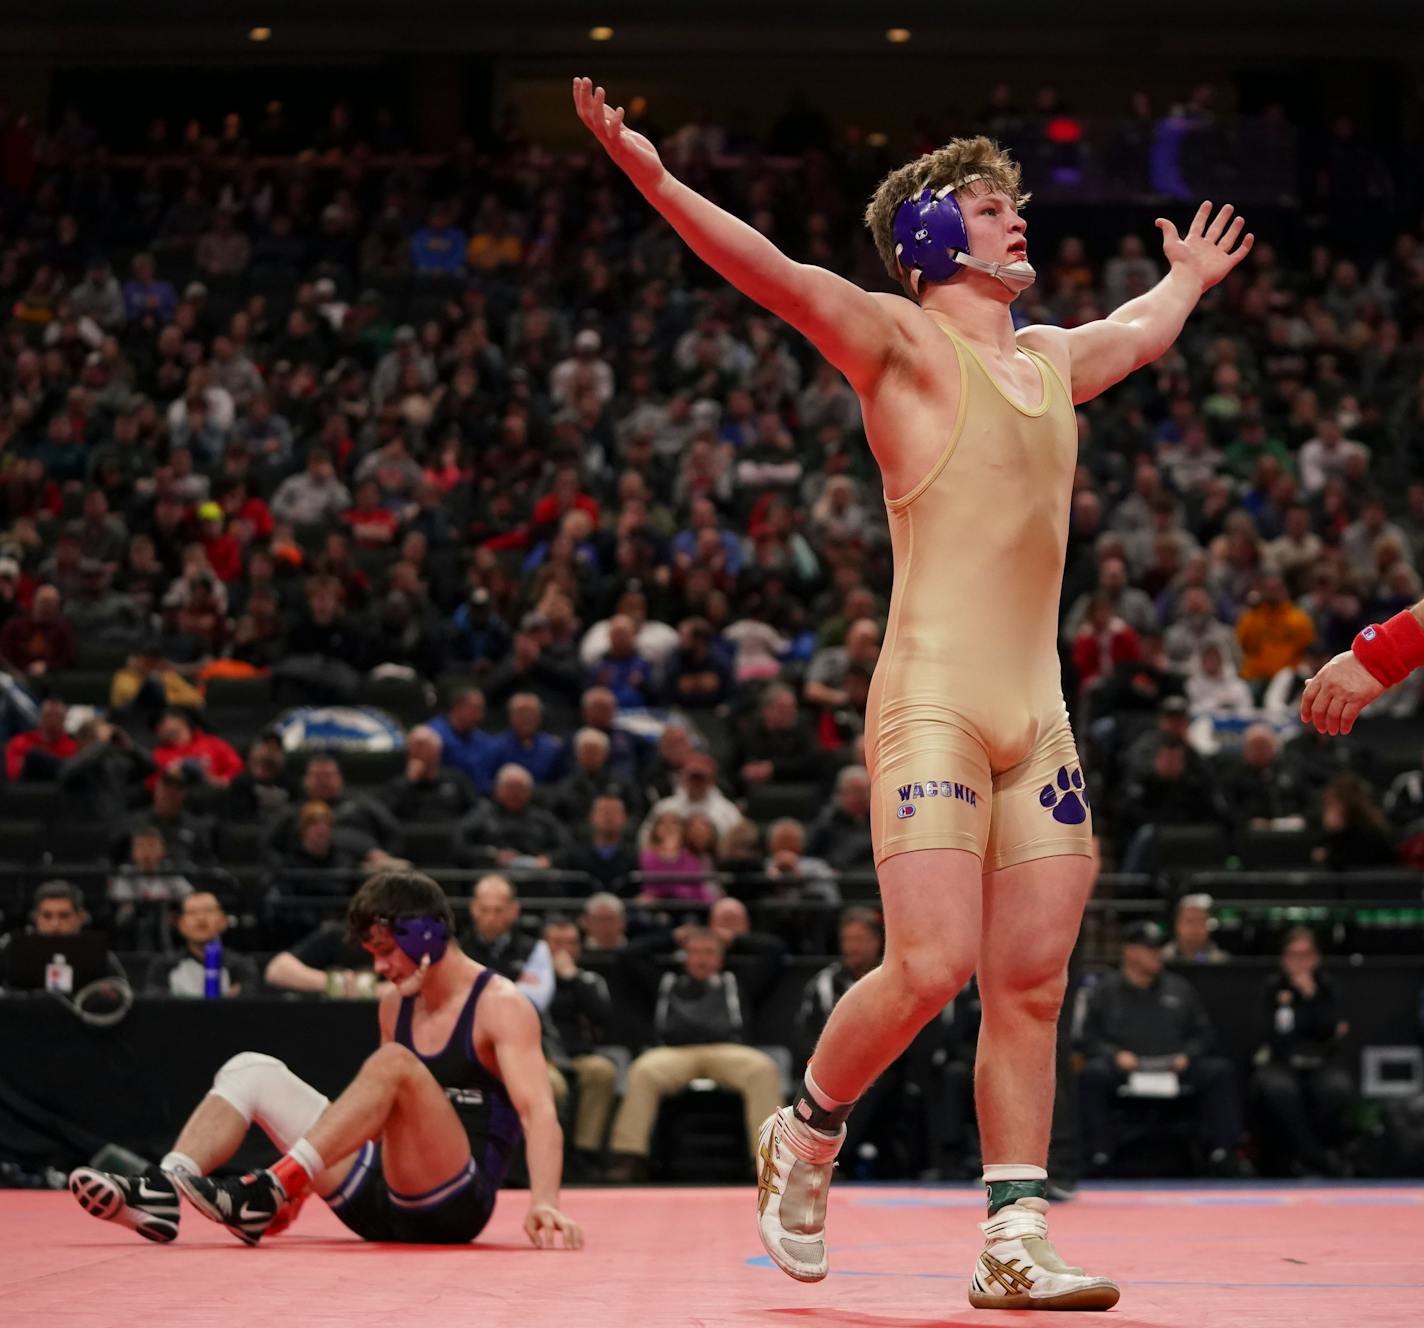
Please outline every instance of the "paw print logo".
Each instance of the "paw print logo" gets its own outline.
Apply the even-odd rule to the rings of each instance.
[[[1087,818],[1088,797],[1080,769],[1075,767],[1070,774],[1066,767],[1059,767],[1055,782],[1043,786],[1039,794],[1040,804],[1046,809],[1050,809],[1054,820],[1065,825],[1081,825]]]

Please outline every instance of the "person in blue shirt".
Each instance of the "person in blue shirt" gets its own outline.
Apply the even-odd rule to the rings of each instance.
[[[463,230],[455,225],[449,209],[444,206],[437,206],[431,211],[428,225],[415,232],[410,241],[411,263],[413,271],[419,275],[460,275],[464,270],[467,238]]]
[[[171,322],[177,303],[176,291],[171,283],[156,279],[154,261],[149,254],[138,254],[131,263],[132,279],[122,288],[126,317],[130,322],[140,319],[151,319],[156,326],[163,326]]]
[[[506,763],[516,764],[526,769],[538,785],[552,783],[566,773],[568,766],[567,746],[560,738],[543,730],[543,704],[534,693],[520,692],[511,697],[508,704],[509,727],[495,738],[481,787],[485,792],[491,788],[495,772]]]
[[[637,651],[635,623],[627,614],[617,614],[609,621],[609,645],[606,653],[589,670],[589,685],[606,687],[612,692],[620,706],[634,708],[646,707],[655,699],[656,689],[653,666]]]
[[[470,593],[467,601],[456,609],[452,617],[452,650],[454,658],[470,665],[475,672],[482,672],[493,667],[508,654],[512,646],[512,633],[508,624],[493,605],[489,591],[483,587],[476,587]]]
[[[431,719],[428,726],[441,738],[441,764],[464,773],[481,791],[487,791],[490,776],[496,765],[493,753],[496,739],[481,728],[486,712],[485,696],[478,688],[469,688],[454,693],[448,713]]]

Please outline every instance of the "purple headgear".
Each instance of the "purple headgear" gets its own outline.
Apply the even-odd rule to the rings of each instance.
[[[418,965],[428,957],[431,963],[437,962],[445,955],[450,935],[448,925],[443,919],[432,915],[419,915],[387,920],[386,924],[397,946],[414,962]]]
[[[1009,264],[992,263],[969,255],[967,227],[954,191],[984,177],[979,174],[971,174],[953,184],[935,190],[926,185],[917,196],[907,199],[899,205],[891,223],[897,261],[918,294],[921,281],[948,282],[961,275],[963,268],[970,267],[995,277],[1011,290],[1018,292],[1033,284],[1037,276],[1030,264],[1022,260]]]

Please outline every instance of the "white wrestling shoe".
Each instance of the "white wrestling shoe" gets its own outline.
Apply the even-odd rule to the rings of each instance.
[[[773,1113],[762,1125],[758,1135],[758,1182],[757,1225],[761,1242],[774,1263],[795,1280],[812,1283],[825,1278],[829,1269],[824,1233],[829,1188],[837,1154],[847,1132],[843,1125],[838,1136],[819,1142],[812,1131],[794,1121],[789,1105]]]
[[[1117,1285],[1107,1278],[1087,1275],[1083,1269],[1065,1265],[1047,1239],[1047,1201],[1029,1196],[1004,1207],[991,1219],[979,1225],[987,1238],[970,1283],[969,1302],[978,1309],[1039,1310],[1108,1310],[1116,1304],[1121,1293]]]

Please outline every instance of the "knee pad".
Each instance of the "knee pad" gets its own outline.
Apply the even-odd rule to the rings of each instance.
[[[250,1124],[255,1122],[283,1152],[305,1135],[329,1104],[328,1099],[293,1073],[277,1058],[260,1053],[244,1052],[232,1058],[222,1066],[216,1075],[210,1092],[226,1101]]]

